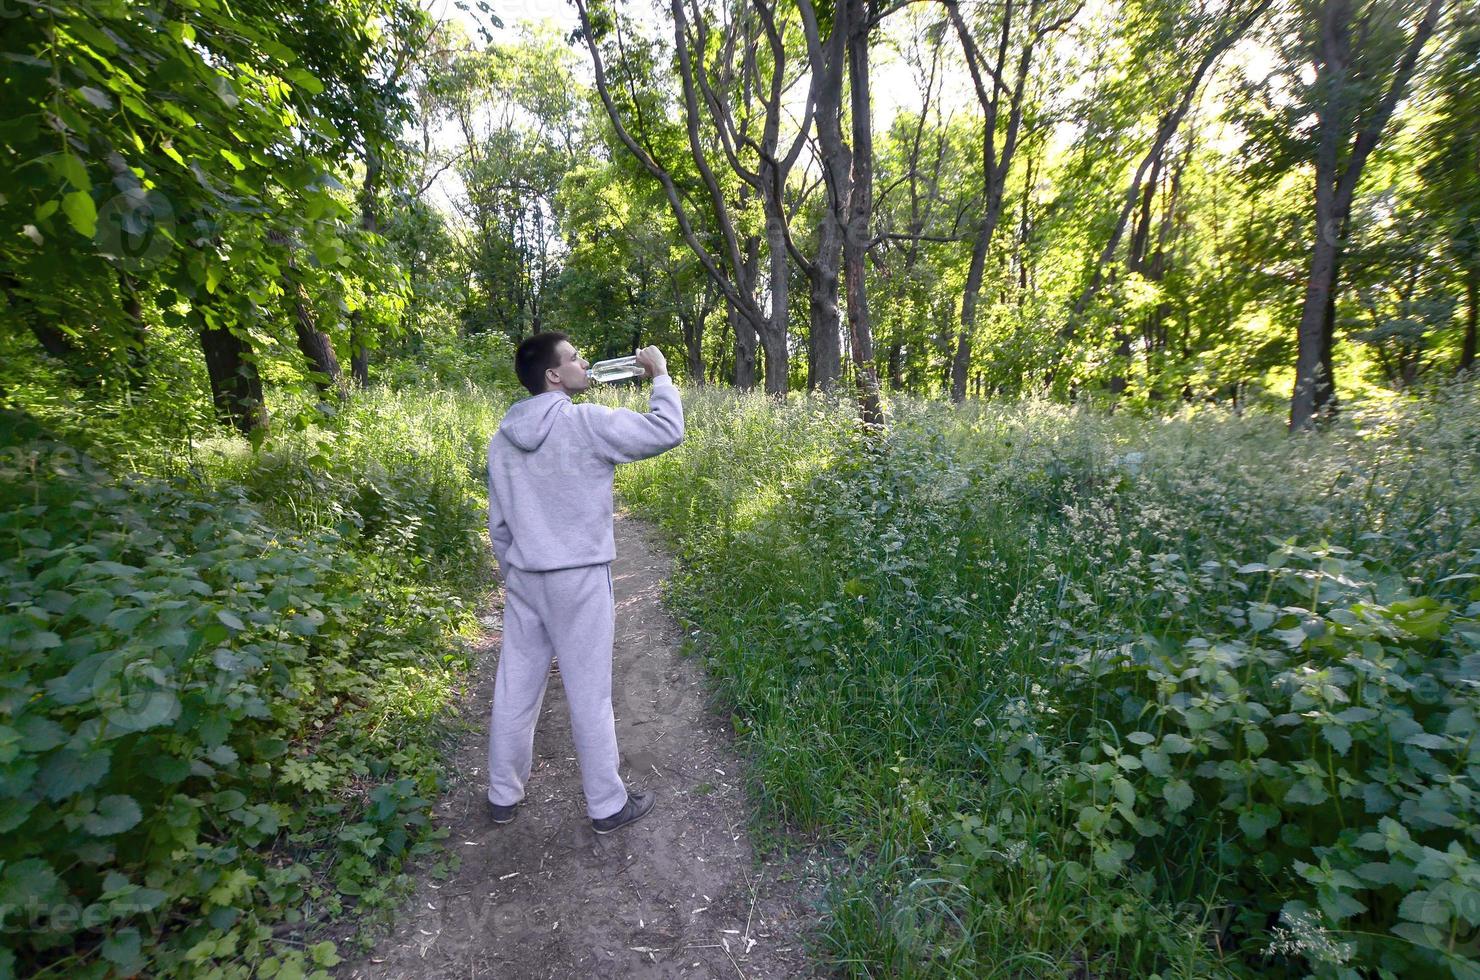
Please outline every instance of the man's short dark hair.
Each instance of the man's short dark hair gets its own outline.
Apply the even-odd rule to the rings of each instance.
[[[546,370],[560,366],[556,349],[561,342],[568,340],[568,335],[559,331],[548,331],[533,335],[520,342],[515,354],[515,369],[517,377],[532,395],[543,394],[547,389],[545,374]]]

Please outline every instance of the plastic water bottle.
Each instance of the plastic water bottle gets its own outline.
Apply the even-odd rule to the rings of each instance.
[[[600,361],[592,365],[587,372],[588,378],[595,382],[608,383],[647,376],[645,368],[638,364],[635,354],[628,356]]]

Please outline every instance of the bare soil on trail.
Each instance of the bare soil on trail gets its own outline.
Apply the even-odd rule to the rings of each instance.
[[[501,596],[485,616],[478,665],[460,709],[467,731],[455,744],[447,793],[436,807],[437,824],[451,831],[445,845],[458,859],[450,875],[436,880],[423,860],[417,888],[395,919],[392,932],[368,954],[346,960],[336,973],[347,978],[771,978],[815,976],[803,947],[805,933],[816,921],[822,868],[805,856],[758,861],[748,832],[743,763],[732,742],[729,724],[709,705],[700,664],[680,656],[681,629],[661,605],[661,584],[672,568],[653,531],[634,517],[618,515],[613,580],[616,602],[613,697],[623,776],[631,789],[657,791],[657,808],[637,823],[604,837],[593,832],[586,814],[559,671],[552,673],[535,739],[535,762],[525,799],[508,825],[493,825],[486,802],[486,741],[499,645]]]

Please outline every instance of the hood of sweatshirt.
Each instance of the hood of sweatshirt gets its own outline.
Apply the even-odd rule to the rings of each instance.
[[[537,451],[549,434],[555,422],[571,402],[569,396],[561,391],[549,391],[540,395],[527,398],[513,404],[507,411],[498,428],[517,448],[527,452]]]

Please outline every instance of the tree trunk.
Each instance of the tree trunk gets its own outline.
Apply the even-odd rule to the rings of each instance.
[[[1467,309],[1467,320],[1460,359],[1457,370],[1461,373],[1471,371],[1474,367],[1477,350],[1477,315],[1477,306],[1480,306],[1480,267],[1472,266],[1467,270],[1466,285]]]
[[[1333,382],[1329,374],[1331,333],[1329,311],[1335,285],[1338,261],[1338,247],[1333,225],[1328,224],[1331,207],[1318,192],[1318,231],[1312,249],[1302,314],[1297,334],[1297,362],[1290,423],[1291,430],[1300,431],[1313,427],[1324,407],[1332,400]]]
[[[213,402],[218,420],[248,435],[264,422],[262,386],[249,343],[228,329],[206,326],[202,318],[199,335],[212,390]]]
[[[784,203],[773,190],[765,194],[766,232],[770,269],[771,313],[761,330],[760,338],[765,358],[765,390],[768,395],[784,396],[789,389],[788,336],[789,300],[789,280],[790,274],[786,238],[787,233]],[[772,165],[763,163],[761,171],[763,186],[770,189],[777,178]]]
[[[80,352],[65,332],[45,321],[38,315],[35,305],[20,290],[20,281],[8,274],[0,274],[0,286],[11,309],[16,317],[23,321],[42,349],[46,354],[64,363],[78,385],[90,385],[94,380],[81,370],[79,363]]]
[[[1093,299],[1104,282],[1105,268],[1116,252],[1149,170],[1154,163],[1158,165],[1167,146],[1200,90],[1204,77],[1223,52],[1244,35],[1270,5],[1271,0],[1258,0],[1244,15],[1214,41],[1204,53],[1175,105],[1161,117],[1152,145],[1141,161],[1130,183],[1123,194],[1121,207],[1109,238],[1099,255],[1089,280],[1081,292],[1060,332],[1061,338],[1067,341],[1073,338]]]
[[[1014,20],[1020,13],[1009,0],[1001,5],[1001,29],[994,51],[994,63],[987,63],[954,1],[946,4],[947,13],[961,44],[968,69],[982,114],[981,143],[983,174],[983,211],[977,227],[967,281],[963,292],[959,330],[950,370],[951,399],[958,404],[966,398],[971,359],[971,347],[987,256],[1001,216],[1006,186],[1018,145],[1025,87],[1037,44],[1046,32],[1064,26],[1077,12],[1051,26],[1032,21],[1037,4],[1029,5],[1028,39],[1023,41],[1012,76],[1012,89],[1006,89]],[[1006,123],[1000,148],[997,141],[1003,94],[1008,96]],[[1025,196],[1031,192],[1030,182],[1023,187]],[[989,91],[984,75],[988,75],[993,83]]]
[[[871,238],[873,149],[871,127],[869,5],[863,0],[845,0],[848,19],[848,58],[850,82],[852,137],[852,168],[848,209],[848,223],[843,245],[848,318],[853,361],[856,369],[861,419],[865,425],[882,425],[884,421],[876,372],[865,278],[867,253]]]
[[[1118,399],[1126,392],[1128,385],[1126,376],[1132,361],[1132,336],[1122,325],[1116,324],[1113,333],[1117,343],[1114,354],[1116,363],[1115,372],[1109,380],[1109,392]]]
[[[1319,137],[1316,154],[1315,233],[1297,341],[1297,361],[1290,420],[1290,431],[1304,431],[1316,424],[1324,413],[1334,410],[1335,394],[1332,371],[1337,276],[1348,217],[1361,174],[1412,74],[1423,47],[1435,28],[1445,0],[1430,1],[1378,104],[1360,115],[1361,123],[1345,162],[1341,161],[1341,148],[1349,139],[1352,112],[1342,103],[1352,96],[1348,83],[1351,36],[1351,0],[1327,0],[1322,9],[1315,84],[1325,100],[1316,107]]]
[[[727,305],[735,340],[735,358],[733,380],[734,387],[743,391],[753,390],[756,380],[756,358],[758,335],[756,324],[747,313],[732,302]],[[746,240],[744,262],[741,270],[744,280],[753,283],[759,260],[759,242],[754,235]]]
[[[964,401],[966,393],[966,384],[971,361],[971,343],[984,273],[986,255],[991,235],[984,218],[974,242],[968,275],[963,293],[960,317],[960,329],[952,358],[950,373],[951,400],[958,404]]]
[[[681,323],[685,346],[687,376],[695,387],[703,387],[706,381],[704,372],[705,368],[702,354],[703,324],[703,314],[698,314],[681,318]]]
[[[803,17],[812,69],[817,75],[815,117],[824,199],[815,259],[801,263],[809,279],[809,341],[814,369],[808,385],[815,390],[832,391],[842,375],[841,315],[839,305],[843,243],[846,233],[851,182],[851,154],[842,134],[842,107],[844,74],[847,52],[847,13],[841,4],[835,5],[831,33],[823,41],[811,0],[798,0],[798,8]]]
[[[351,377],[355,387],[366,388],[369,384],[368,366],[369,356],[369,346],[362,308],[358,308],[350,314],[350,345]],[[361,230],[374,234],[379,232],[377,206],[378,184],[382,168],[380,156],[372,151],[366,154],[366,174],[361,196]]]
[[[321,394],[328,394],[332,389],[342,398],[346,390],[345,380],[332,343],[327,334],[318,329],[306,288],[296,278],[297,263],[293,255],[293,245],[287,233],[279,231],[268,231],[268,241],[285,249],[287,271],[280,279],[280,286],[293,305],[293,320],[298,349],[304,354],[313,376],[312,380]]]
[[[808,387],[826,392],[834,389],[841,375],[841,314],[839,305],[842,251],[844,229],[831,203],[826,208],[819,227],[819,244],[815,261],[808,270],[809,294],[809,339],[813,352],[814,374]],[[845,162],[844,169],[851,165]]]
[[[903,343],[895,342],[888,346],[888,369],[889,383],[891,391],[899,391],[904,389],[903,368]]]
[[[118,278],[122,309],[129,328],[128,344],[125,355],[125,370],[129,388],[136,391],[141,390],[147,379],[147,326],[144,320],[140,301],[138,296],[136,280],[129,274],[120,271]]]
[[[332,392],[342,399],[346,392],[346,383],[331,340],[326,333],[318,329],[305,287],[285,281],[285,288],[291,289],[295,295],[294,308],[294,324],[297,344],[311,368],[313,381],[320,393],[326,395]]]

